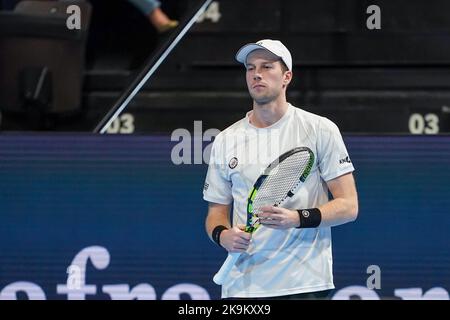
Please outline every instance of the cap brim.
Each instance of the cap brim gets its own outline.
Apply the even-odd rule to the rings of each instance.
[[[244,64],[245,66],[246,62],[246,59],[249,53],[250,53],[255,50],[259,49],[263,49],[268,51],[271,52],[266,48],[257,44],[248,44],[244,46],[237,52],[235,59],[236,58],[237,61]]]

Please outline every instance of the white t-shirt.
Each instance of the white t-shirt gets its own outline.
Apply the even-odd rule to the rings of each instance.
[[[296,147],[309,147],[315,155],[315,161],[310,174],[297,190],[293,197],[284,202],[282,206],[291,209],[297,209],[317,207],[329,201],[326,182],[354,170],[338,127],[328,119],[297,108],[289,104],[288,110],[279,121],[267,128],[255,128],[249,121],[249,112],[246,117],[224,130],[216,137],[211,150],[211,155],[204,190],[204,199],[209,202],[224,204],[233,204],[233,225],[246,223],[247,198],[256,180],[268,165],[283,153]],[[329,227],[301,229],[293,228],[281,230],[260,226],[253,234],[248,250],[242,254],[222,287],[222,298],[233,297],[269,297],[333,289],[331,231]]]

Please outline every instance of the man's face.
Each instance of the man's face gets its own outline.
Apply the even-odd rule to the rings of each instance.
[[[246,73],[246,79],[249,92],[254,101],[258,104],[266,104],[277,99],[285,90],[286,86],[290,81],[293,74],[289,71],[283,72],[282,63],[278,57],[266,50],[262,49],[258,49],[250,53],[247,58]]]

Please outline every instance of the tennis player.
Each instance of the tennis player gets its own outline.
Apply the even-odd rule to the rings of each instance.
[[[267,39],[243,46],[236,54],[236,59],[245,66],[247,87],[253,100],[252,110],[247,113],[245,118],[233,124],[218,135],[213,144],[204,189],[204,199],[210,203],[205,225],[208,235],[213,241],[229,252],[241,252],[240,257],[222,286],[222,298],[306,299],[328,298],[333,288],[331,227],[354,221],[358,213],[357,193],[353,176],[354,168],[338,128],[332,121],[296,107],[287,102],[286,91],[292,79],[292,58],[289,51],[280,41]],[[247,198],[255,182],[268,164],[285,152],[296,147],[309,147],[316,157],[310,175],[293,196],[280,207],[266,206],[259,215],[261,226],[252,235],[245,232]],[[329,190],[333,197],[331,201],[328,196]],[[229,214],[232,207],[232,221]]]

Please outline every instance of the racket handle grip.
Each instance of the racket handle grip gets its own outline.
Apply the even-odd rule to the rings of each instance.
[[[229,273],[233,267],[240,256],[242,254],[239,252],[231,252],[233,253],[229,253],[225,261],[219,270],[215,275],[213,278],[214,283],[218,285],[222,285],[226,279]]]

